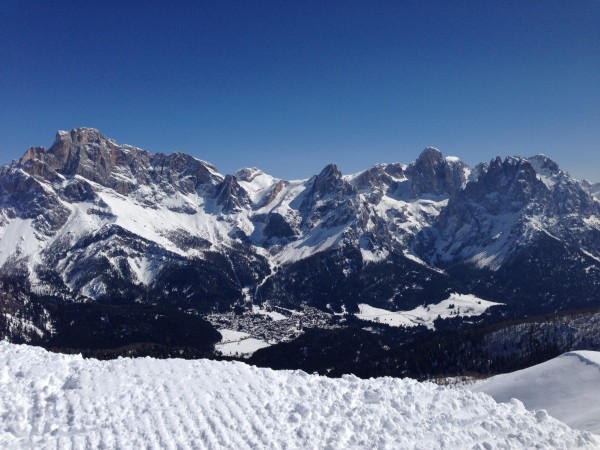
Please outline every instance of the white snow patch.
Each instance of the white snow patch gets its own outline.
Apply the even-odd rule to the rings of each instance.
[[[368,263],[374,262],[378,262],[386,259],[389,254],[389,251],[385,250],[369,251],[371,250],[363,249],[361,247],[360,251],[362,256],[363,262]]]
[[[14,449],[101,448],[208,448],[212,449],[283,448],[372,449],[511,448],[598,448],[600,440],[591,433],[574,430],[549,416],[528,412],[518,400],[501,405],[485,394],[442,387],[409,379],[385,378],[362,380],[353,376],[331,379],[298,371],[276,371],[251,366],[238,362],[221,362],[202,360],[158,360],[147,358],[101,361],[70,355],[53,354],[39,348],[0,343],[0,447]]]
[[[269,311],[265,309],[263,309],[259,306],[257,305],[253,305],[252,308],[252,313],[257,314],[269,317],[274,321],[278,321],[288,319],[286,318],[289,318],[282,314],[275,311]]]
[[[154,279],[156,275],[156,268],[152,262],[152,261],[147,258],[142,256],[134,258],[130,257],[127,258],[130,268],[135,275],[138,282],[144,285],[149,285]]]
[[[551,170],[552,162],[549,158],[542,154],[538,154],[534,156],[527,159],[533,168],[536,173],[536,177],[544,183],[549,190],[552,190],[557,182],[559,177],[562,173]]]
[[[238,184],[247,192],[249,197],[253,204],[257,204],[261,202],[266,195],[270,193],[271,189],[279,180],[271,176],[256,168],[252,168],[248,169],[242,169],[237,172],[245,171],[251,173],[251,175],[247,181],[238,178]]]
[[[16,332],[21,333],[26,332],[28,336],[33,336],[34,334],[39,337],[43,337],[44,331],[40,329],[36,326],[30,321],[26,319],[17,317],[12,315],[8,313],[0,313],[0,316],[3,316],[5,318],[9,333],[14,333]],[[26,341],[28,342],[31,340],[26,337]]]
[[[41,249],[42,243],[38,238],[33,227],[33,219],[24,219],[14,218],[7,225],[0,230],[0,263],[0,267],[4,264],[8,258],[12,256],[21,257],[26,257],[31,256]]]
[[[289,263],[303,259],[315,254],[326,250],[338,243],[341,239],[345,230],[344,226],[329,228],[319,227],[315,229],[301,240],[295,241],[287,246],[283,251],[276,256],[275,260],[277,264]]]
[[[252,337],[248,334],[243,332],[225,329],[218,329],[219,333],[222,335],[222,339],[219,343],[215,345],[215,349],[224,356],[237,356],[248,357],[258,350],[270,346],[271,344],[261,340]]]
[[[544,183],[548,189],[552,190],[557,181],[556,177],[543,175],[544,174],[536,174],[536,177]]]
[[[576,351],[567,353],[538,365],[514,372],[495,376],[489,379],[477,382],[468,388],[474,391],[487,393],[500,402],[506,402],[513,398],[517,398],[522,401],[527,409],[534,410],[543,410],[572,427],[600,434],[600,352],[586,351]]]
[[[493,251],[485,250],[481,252],[474,255],[469,261],[473,263],[480,268],[488,268],[494,271],[498,270],[500,268],[505,256],[503,253],[494,253]]]
[[[417,256],[410,251],[408,250],[403,250],[403,254],[406,258],[410,260],[426,267],[437,272],[442,274],[446,274],[444,270],[428,265],[427,263]]]
[[[600,229],[600,217],[593,215],[589,216],[591,217],[583,218],[583,220],[586,225]]]
[[[420,306],[411,310],[394,312],[379,308],[373,307],[367,304],[359,304],[359,313],[355,315],[363,320],[372,321],[389,325],[395,327],[409,327],[423,325],[431,329],[435,329],[433,321],[440,317],[443,319],[453,317],[468,317],[480,315],[486,311],[489,307],[502,304],[481,299],[471,294],[462,294],[452,293],[449,298],[437,304],[430,304],[424,307]]]
[[[600,258],[591,253],[587,251],[582,248],[580,249],[582,252],[583,253],[599,262],[600,262]]]
[[[380,202],[373,207],[374,213],[386,221],[394,232],[396,239],[403,244],[406,245],[411,236],[415,235],[431,222],[433,218],[438,216],[440,211],[448,203],[448,198],[438,197],[431,199],[421,199],[409,200],[408,183],[403,188],[399,188],[395,195],[400,198],[394,198],[387,195],[383,196]],[[363,201],[368,201],[365,197]],[[405,200],[398,199],[403,197]]]

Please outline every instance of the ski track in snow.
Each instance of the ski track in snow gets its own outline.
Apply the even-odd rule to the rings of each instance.
[[[485,394],[453,389],[407,379],[386,378],[361,380],[353,376],[331,379],[298,371],[275,371],[232,362],[138,359],[121,359],[109,361],[85,360],[80,357],[48,353],[43,349],[0,342],[0,448],[26,448],[47,449],[120,448],[201,449],[384,448],[454,449],[461,448],[598,448],[600,441],[592,433],[573,430],[544,413],[526,411],[519,400],[500,405]]]

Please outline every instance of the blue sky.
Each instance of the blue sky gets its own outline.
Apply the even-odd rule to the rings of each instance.
[[[197,1],[139,1],[63,2],[4,0],[0,5],[0,164],[18,157],[31,145],[51,145],[56,130],[92,126],[121,143],[129,143],[153,151],[182,151],[214,163],[223,173],[254,165],[282,178],[303,178],[319,171],[326,163],[335,162],[345,174],[382,162],[411,162],[425,146],[435,146],[472,164],[497,156],[547,154],[575,176],[600,182],[600,4],[597,0],[559,1]]]

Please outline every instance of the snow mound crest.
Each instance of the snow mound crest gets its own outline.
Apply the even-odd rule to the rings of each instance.
[[[137,359],[122,359],[104,362],[46,352],[42,349],[0,342],[0,448],[303,448],[553,448],[597,448],[600,443],[593,434],[573,430],[544,413],[529,413],[518,400],[499,405],[489,396],[464,390],[454,390],[412,380],[387,378],[362,380],[352,376],[330,379],[297,371],[274,371],[231,362]]]
[[[500,402],[508,401],[513,397],[519,398],[528,409],[542,409],[572,427],[590,431],[600,435],[600,391],[598,387],[600,383],[600,352],[590,351],[573,351],[535,366],[511,373],[499,375],[477,383],[472,389],[478,392],[485,392]]]

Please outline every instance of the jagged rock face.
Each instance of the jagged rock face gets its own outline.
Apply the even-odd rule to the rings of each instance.
[[[526,159],[531,164],[535,171],[539,176],[549,176],[556,175],[560,172],[560,168],[556,163],[546,156],[541,154],[539,155],[535,155]]]
[[[115,172],[115,168],[124,169],[134,173],[141,167],[149,167],[147,152],[117,146],[115,142],[105,137],[93,129],[83,128],[71,130],[70,132],[58,131],[55,142],[47,151],[43,148],[31,148],[20,161],[25,171],[35,176],[41,176],[49,180],[48,176],[52,170],[66,177],[71,177],[78,175],[89,180],[114,189],[121,193],[129,193],[134,187],[133,180],[126,181],[118,178],[118,172]],[[139,180],[143,182],[148,180]]]
[[[45,235],[50,236],[66,223],[69,215],[67,210],[61,202],[57,194],[44,188],[43,184],[36,179],[13,167],[3,167],[0,171],[0,204],[2,208],[2,216],[11,218],[30,219],[35,230]]]
[[[534,169],[527,160],[511,158],[507,158],[503,161],[498,157],[488,165],[486,172],[481,175],[476,182],[469,183],[458,196],[466,203],[474,203],[482,205],[488,212],[496,214],[516,212],[522,210],[529,202],[532,197],[541,197],[545,203],[548,192],[541,181],[537,179]]]
[[[216,199],[217,205],[221,206],[223,212],[227,213],[240,212],[243,208],[248,206],[250,202],[246,192],[238,183],[236,178],[232,175],[226,175],[222,183],[216,187]]]
[[[340,194],[344,195],[349,188],[343,181],[341,173],[335,164],[331,164],[327,166],[315,177],[312,190],[312,194],[318,198],[322,198],[332,194]]]
[[[407,175],[411,180],[411,198],[417,198],[425,194],[439,195],[450,194],[454,194],[464,186],[467,180],[466,172],[467,166],[459,160],[450,160],[443,157],[440,151],[434,148],[427,148],[421,154],[417,160],[407,168]]]
[[[301,210],[309,211],[314,207],[317,202],[324,202],[328,200],[340,200],[344,197],[353,193],[353,189],[351,185],[344,180],[341,173],[335,164],[330,164],[324,168],[321,172],[309,181],[309,188],[300,207]]]
[[[12,299],[33,292],[48,294],[55,302],[82,301],[164,304],[201,311],[222,311],[254,301],[295,308],[308,304],[329,311],[355,311],[360,302],[388,309],[408,309],[442,299],[449,291],[478,293],[505,303],[525,304],[531,296],[531,285],[552,302],[538,301],[545,308],[576,301],[567,293],[556,294],[558,282],[569,283],[562,273],[577,281],[577,296],[585,305],[597,297],[595,287],[600,281],[600,203],[592,197],[593,186],[573,179],[547,157],[494,159],[471,170],[457,158],[445,157],[436,149],[427,148],[413,164],[380,164],[357,174],[344,176],[333,163],[306,181],[279,180],[257,169],[243,169],[232,175],[221,176],[214,166],[184,154],[152,154],[132,146],[118,144],[93,129],[83,128],[59,133],[51,148],[31,147],[21,160],[0,169],[0,276],[18,272],[28,281]],[[515,282],[518,263],[539,272],[539,281]],[[568,263],[548,262],[546,251],[559,252]]]
[[[182,153],[174,153],[170,155],[159,154],[151,155],[150,162],[152,167],[150,174],[153,182],[158,184],[165,189],[169,190],[170,187],[174,186],[181,192],[188,194],[197,191],[203,192],[220,181],[221,177],[216,174],[216,168],[209,164]]]
[[[399,181],[405,181],[406,177],[404,171],[404,167],[400,164],[381,164],[373,167],[357,175],[352,181],[352,186],[359,192],[367,192],[382,193],[393,189],[397,185]]]
[[[572,297],[571,305],[587,305],[595,298],[591,293],[599,281],[596,271],[600,249],[600,235],[598,227],[599,205],[581,183],[571,178],[546,157],[541,155],[529,159],[509,157],[504,160],[497,158],[486,167],[461,191],[452,197],[433,225],[419,234],[416,246],[421,254],[432,263],[444,267],[473,289],[482,289],[481,295],[488,295],[494,291],[508,298],[529,298],[531,302],[526,309],[564,307],[566,297]],[[578,299],[574,292],[588,292]],[[569,280],[578,280],[575,287]]]
[[[70,179],[77,176],[109,188],[125,196],[140,187],[154,183],[170,191],[176,190],[188,194],[203,185],[214,184],[222,180],[214,176],[216,168],[183,153],[174,153],[170,155],[158,154],[153,155],[143,150],[127,145],[118,145],[112,140],[104,136],[97,130],[89,128],[79,128],[68,132],[58,131],[54,144],[47,150],[42,147],[35,147],[28,150],[20,161],[20,166],[29,174],[53,182],[59,180],[56,173]]]
[[[312,230],[318,227],[330,229],[352,223],[356,211],[355,204],[355,189],[342,176],[336,165],[330,164],[323,169],[319,174],[310,179],[307,183],[299,209],[302,219],[301,227],[305,230]]]
[[[259,207],[263,207],[271,204],[284,189],[286,186],[286,182],[282,180],[278,180],[270,190],[268,194],[266,195],[258,206]]]
[[[422,252],[430,255],[431,260],[437,262],[464,262],[470,260],[477,264],[497,268],[513,252],[517,250],[520,244],[530,239],[531,235],[541,231],[555,233],[566,240],[570,240],[566,226],[571,227],[578,223],[584,229],[584,220],[598,214],[599,210],[588,192],[577,182],[558,170],[556,164],[546,159],[542,161],[544,169],[539,176],[528,159],[510,157],[503,160],[497,158],[461,191],[451,198],[432,229],[424,231],[421,237]],[[542,157],[533,161],[538,167]]]
[[[84,180],[80,179],[74,179],[69,182],[65,187],[63,191],[63,195],[67,201],[74,202],[93,202],[95,198],[95,193],[93,187],[89,183]]]

